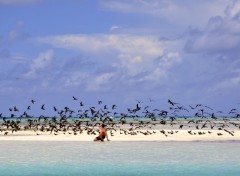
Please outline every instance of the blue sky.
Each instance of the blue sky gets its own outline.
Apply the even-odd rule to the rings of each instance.
[[[212,107],[216,110],[223,110],[227,112],[230,108],[236,108],[240,106],[240,94],[239,90],[240,84],[240,0],[208,0],[196,1],[188,0],[184,1],[172,0],[98,0],[94,1],[80,0],[0,0],[0,94],[1,112],[8,114],[8,108],[17,105],[23,111],[32,99],[36,99],[39,106],[44,103],[50,109],[53,105],[62,106],[78,106],[72,100],[73,95],[88,105],[95,105],[98,100],[103,100],[105,104],[117,104],[119,109],[135,105],[137,99],[160,108],[165,106],[169,98],[186,106],[201,103]]]

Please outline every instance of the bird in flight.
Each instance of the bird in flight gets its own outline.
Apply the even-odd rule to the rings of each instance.
[[[73,96],[73,100],[79,100],[77,98]]]
[[[44,106],[46,105],[44,103],[41,107],[42,110],[45,110]]]
[[[179,104],[172,101],[169,99],[168,98],[168,103],[172,105],[173,107],[175,104]]]

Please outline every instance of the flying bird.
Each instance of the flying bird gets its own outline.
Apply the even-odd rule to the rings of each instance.
[[[73,96],[73,100],[79,100],[77,98]]]
[[[45,110],[44,106],[46,105],[44,103],[41,107],[42,110]]]
[[[179,104],[172,101],[169,99],[168,98],[168,103],[172,105],[173,107],[175,104]]]

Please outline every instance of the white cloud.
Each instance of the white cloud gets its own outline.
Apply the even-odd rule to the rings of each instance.
[[[115,25],[111,27],[110,30],[110,31],[114,31],[119,29],[120,27]]]
[[[66,84],[70,85],[84,83],[87,89],[91,91],[103,90],[107,90],[115,83],[125,84],[127,87],[129,83],[132,85],[147,81],[158,81],[165,78],[168,74],[168,70],[174,65],[181,62],[181,57],[177,47],[176,41],[166,41],[166,42],[158,40],[158,37],[148,36],[124,35],[114,34],[116,35],[98,34],[96,35],[65,35],[59,36],[39,37],[34,40],[38,42],[52,45],[54,47],[75,50],[86,56],[94,62],[101,64],[104,63],[113,69],[97,72],[93,69],[84,76],[80,74],[80,77],[76,76],[70,76]],[[78,83],[77,79],[82,80]]]
[[[90,91],[96,91],[109,89],[112,85],[110,84],[110,80],[114,77],[114,73],[104,73],[102,74],[97,76],[91,79],[91,81],[88,81],[87,89]]]
[[[48,37],[42,38],[38,38],[37,41],[50,44],[56,47],[78,50],[79,51],[97,58],[98,59],[115,63],[120,63],[123,67],[128,68],[129,72],[136,74],[141,71],[145,67],[146,67],[150,64],[152,60],[162,55],[163,51],[163,48],[160,42],[152,37],[137,36],[125,35],[110,35],[100,34],[98,35],[68,35]]]
[[[165,47],[170,47],[169,41],[164,43],[165,42],[159,41],[156,37],[150,36],[121,35],[114,34],[116,35],[97,34],[99,35],[72,35],[52,36],[48,37],[36,38],[36,41],[43,43],[50,44],[56,47],[76,50],[91,56],[93,58],[98,62],[104,61],[109,63],[109,65],[112,65],[118,70],[129,76],[134,76],[143,72],[153,72],[158,65],[155,65],[154,60],[164,55],[165,61],[160,62],[162,65],[166,64],[173,65],[178,62],[173,62],[170,55],[171,55],[172,51],[166,52]],[[168,67],[163,67],[162,72],[167,72]]]
[[[18,40],[27,39],[25,38],[29,37],[29,34],[25,32],[22,31],[23,27],[25,26],[25,22],[21,20],[18,20],[16,23],[14,28],[10,30],[8,36],[7,41],[10,43],[12,43]]]
[[[158,12],[167,11],[172,11],[170,10],[175,8],[173,7],[177,8],[172,3],[171,1],[161,0],[162,1],[156,0],[130,0],[132,1],[124,0],[117,1],[115,0],[109,0],[105,1],[101,1],[101,5],[108,9],[113,10],[124,12],[133,13],[145,13],[154,14]]]
[[[214,15],[223,15],[226,4],[230,2],[227,0],[199,1],[195,1],[193,4],[192,1],[165,0],[130,0],[132,1],[124,0],[100,0],[100,5],[104,8],[108,10],[116,11],[126,13],[135,13],[149,15],[159,18],[164,19],[174,24],[178,24],[178,27],[182,25],[186,27],[186,26],[190,25],[199,26],[207,22],[208,18]]]
[[[240,84],[240,75],[235,76],[230,78],[227,78],[221,81],[215,85],[211,87],[210,87],[208,91],[212,92],[219,91],[229,90],[233,88],[238,88]]]
[[[155,67],[151,73],[139,79],[141,80],[138,81],[157,81],[161,78],[166,78],[167,76],[167,72],[165,72],[175,64],[181,62],[182,60],[179,54],[180,53],[174,52],[170,52],[165,54],[164,55],[157,59],[156,60],[157,67]]]
[[[60,80],[60,84],[65,87],[75,87],[81,85],[81,84],[84,85],[84,82],[89,78],[89,74],[78,70],[72,70],[74,71],[70,72],[66,75],[62,76]],[[66,66],[65,67],[66,69]]]
[[[162,49],[161,44],[157,40],[152,37],[139,36],[127,35],[110,35],[101,34],[97,35],[67,35],[55,36],[36,38],[38,42],[50,44],[56,47],[76,50],[81,51],[88,53],[98,54],[105,53],[112,53],[116,52],[133,54],[138,53],[142,55],[157,56],[162,53]]]
[[[226,12],[224,16],[215,16],[210,18],[208,23],[204,29],[190,30],[190,37],[186,45],[186,47],[187,51],[194,52],[199,52],[211,54],[220,54],[228,52],[228,53],[233,52],[239,52],[240,40],[240,5],[240,1],[233,1],[236,2],[231,5],[232,6],[227,6],[225,12]]]
[[[23,74],[23,77],[26,78],[34,78],[39,75],[37,75],[38,71],[42,71],[48,66],[51,64],[54,57],[54,53],[53,50],[47,50],[46,52],[40,53],[38,57],[33,60],[30,66],[30,70],[27,73]]]

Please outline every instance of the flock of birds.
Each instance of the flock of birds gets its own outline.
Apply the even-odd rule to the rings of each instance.
[[[73,95],[72,100],[78,102],[78,110],[66,107],[59,109],[55,106],[51,108],[56,114],[53,118],[45,115],[41,115],[37,117],[30,115],[33,106],[39,106],[39,111],[45,111],[47,107],[43,104],[39,105],[33,98],[30,103],[22,113],[17,106],[9,108],[10,115],[7,116],[0,112],[0,134],[5,135],[16,133],[19,131],[34,131],[38,135],[45,133],[57,135],[61,134],[76,135],[86,132],[89,135],[98,135],[99,131],[97,127],[103,123],[107,125],[107,129],[112,137],[117,133],[124,135],[136,135],[140,134],[145,135],[151,135],[157,133],[161,134],[167,137],[177,133],[183,129],[187,130],[187,134],[192,135],[196,135],[213,134],[212,130],[217,130],[217,135],[220,136],[224,134],[234,136],[236,130],[240,130],[240,121],[239,123],[240,114],[236,108],[233,108],[228,112],[229,116],[220,116],[224,112],[220,111],[214,112],[213,108],[202,104],[198,104],[194,106],[190,106],[186,107],[169,99],[168,102],[168,108],[164,110],[155,108],[156,109],[151,109],[151,107],[138,100],[136,104],[133,108],[127,108],[127,112],[117,112],[117,105],[114,104],[110,106],[104,105],[102,100],[97,102],[98,106],[85,107],[84,102],[80,101]],[[185,116],[192,111],[194,115],[190,116]],[[150,102],[155,101],[150,99]]]

